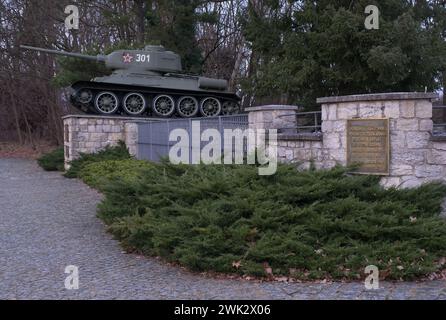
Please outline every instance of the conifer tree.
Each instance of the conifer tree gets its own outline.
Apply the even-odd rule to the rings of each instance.
[[[85,53],[89,54],[108,53],[120,49],[141,49],[147,44],[162,45],[168,49],[177,53],[181,56],[184,72],[199,73],[201,70],[201,53],[198,46],[195,34],[196,23],[202,18],[195,10],[202,2],[195,0],[145,0],[129,2],[129,7],[132,2],[135,7],[125,8],[120,8],[119,13],[104,10],[103,13],[110,28],[118,30],[119,39],[108,46],[104,47],[99,44]],[[58,59],[62,67],[54,81],[59,87],[67,86],[78,80],[85,80],[102,75],[109,74],[111,70],[106,70],[102,65],[94,62],[70,58],[60,57]],[[116,0],[116,6],[123,1]],[[136,24],[133,29],[128,26]]]
[[[255,85],[244,89],[254,90],[257,95],[275,95],[288,94],[288,103],[296,103],[312,107],[319,96],[398,91],[418,91],[433,90],[441,87],[440,79],[446,65],[446,47],[444,39],[444,6],[437,1],[419,1],[413,2],[394,0],[373,1],[367,0],[352,1],[348,0],[334,0],[281,2],[272,0],[264,2],[265,7],[260,15],[259,8],[251,4],[248,8],[245,20],[245,33],[254,53],[259,56],[257,69],[249,83]],[[364,25],[365,17],[365,6],[375,4],[379,9],[379,30],[367,30]]]

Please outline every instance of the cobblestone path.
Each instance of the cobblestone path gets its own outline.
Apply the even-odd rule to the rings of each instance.
[[[362,283],[303,284],[289,283],[263,283],[244,281],[213,279],[190,273],[164,264],[155,259],[124,253],[117,242],[105,231],[105,227],[95,215],[96,206],[102,197],[78,180],[65,178],[56,172],[44,172],[32,160],[0,159],[0,299],[446,299],[446,281],[399,283],[382,282],[380,290],[366,290]],[[64,272],[66,265],[75,265],[79,267],[79,290],[65,290],[64,281],[67,276]]]

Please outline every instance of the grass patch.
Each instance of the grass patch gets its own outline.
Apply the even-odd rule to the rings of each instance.
[[[74,178],[79,177],[81,170],[86,166],[91,163],[104,161],[109,160],[119,160],[132,159],[125,144],[123,141],[119,141],[117,146],[108,146],[103,149],[95,153],[81,153],[78,158],[70,162],[70,167],[64,175],[65,177],[70,178]]]
[[[391,279],[415,279],[444,268],[439,263],[446,254],[446,223],[439,215],[442,200],[446,193],[446,185],[431,184],[410,190],[382,189],[379,184],[379,176],[349,176],[343,167],[330,170],[297,172],[293,165],[280,164],[274,176],[259,176],[255,166],[241,165],[234,166],[204,165],[189,166],[164,163],[145,165],[124,160],[121,167],[120,161],[100,163],[84,167],[80,176],[105,192],[106,197],[99,207],[98,215],[108,224],[111,232],[129,249],[136,249],[148,255],[161,256],[170,261],[178,262],[193,270],[266,276],[270,267],[274,276],[286,276],[303,279],[357,279],[363,277],[364,268],[371,263],[379,267],[381,277]],[[108,169],[111,176],[106,177]]]
[[[61,147],[43,155],[37,159],[38,164],[45,170],[48,171],[64,171],[64,151],[63,147]]]

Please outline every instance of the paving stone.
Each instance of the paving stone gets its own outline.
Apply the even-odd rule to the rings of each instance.
[[[107,233],[105,225],[96,217],[96,207],[102,196],[76,179],[67,179],[56,172],[43,172],[33,160],[0,159],[0,299],[277,299],[446,299],[446,281],[390,283],[380,282],[381,289],[375,292],[366,290],[363,283],[329,283],[325,284],[266,282],[215,279],[195,274],[164,264],[157,259],[124,253],[118,242]],[[79,266],[79,290],[68,290],[63,286],[66,276],[64,272],[67,265]]]

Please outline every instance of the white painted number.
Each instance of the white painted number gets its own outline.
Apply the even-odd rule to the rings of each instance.
[[[147,64],[150,60],[150,55],[146,54],[148,55],[140,54],[136,54],[136,62],[147,62]]]

